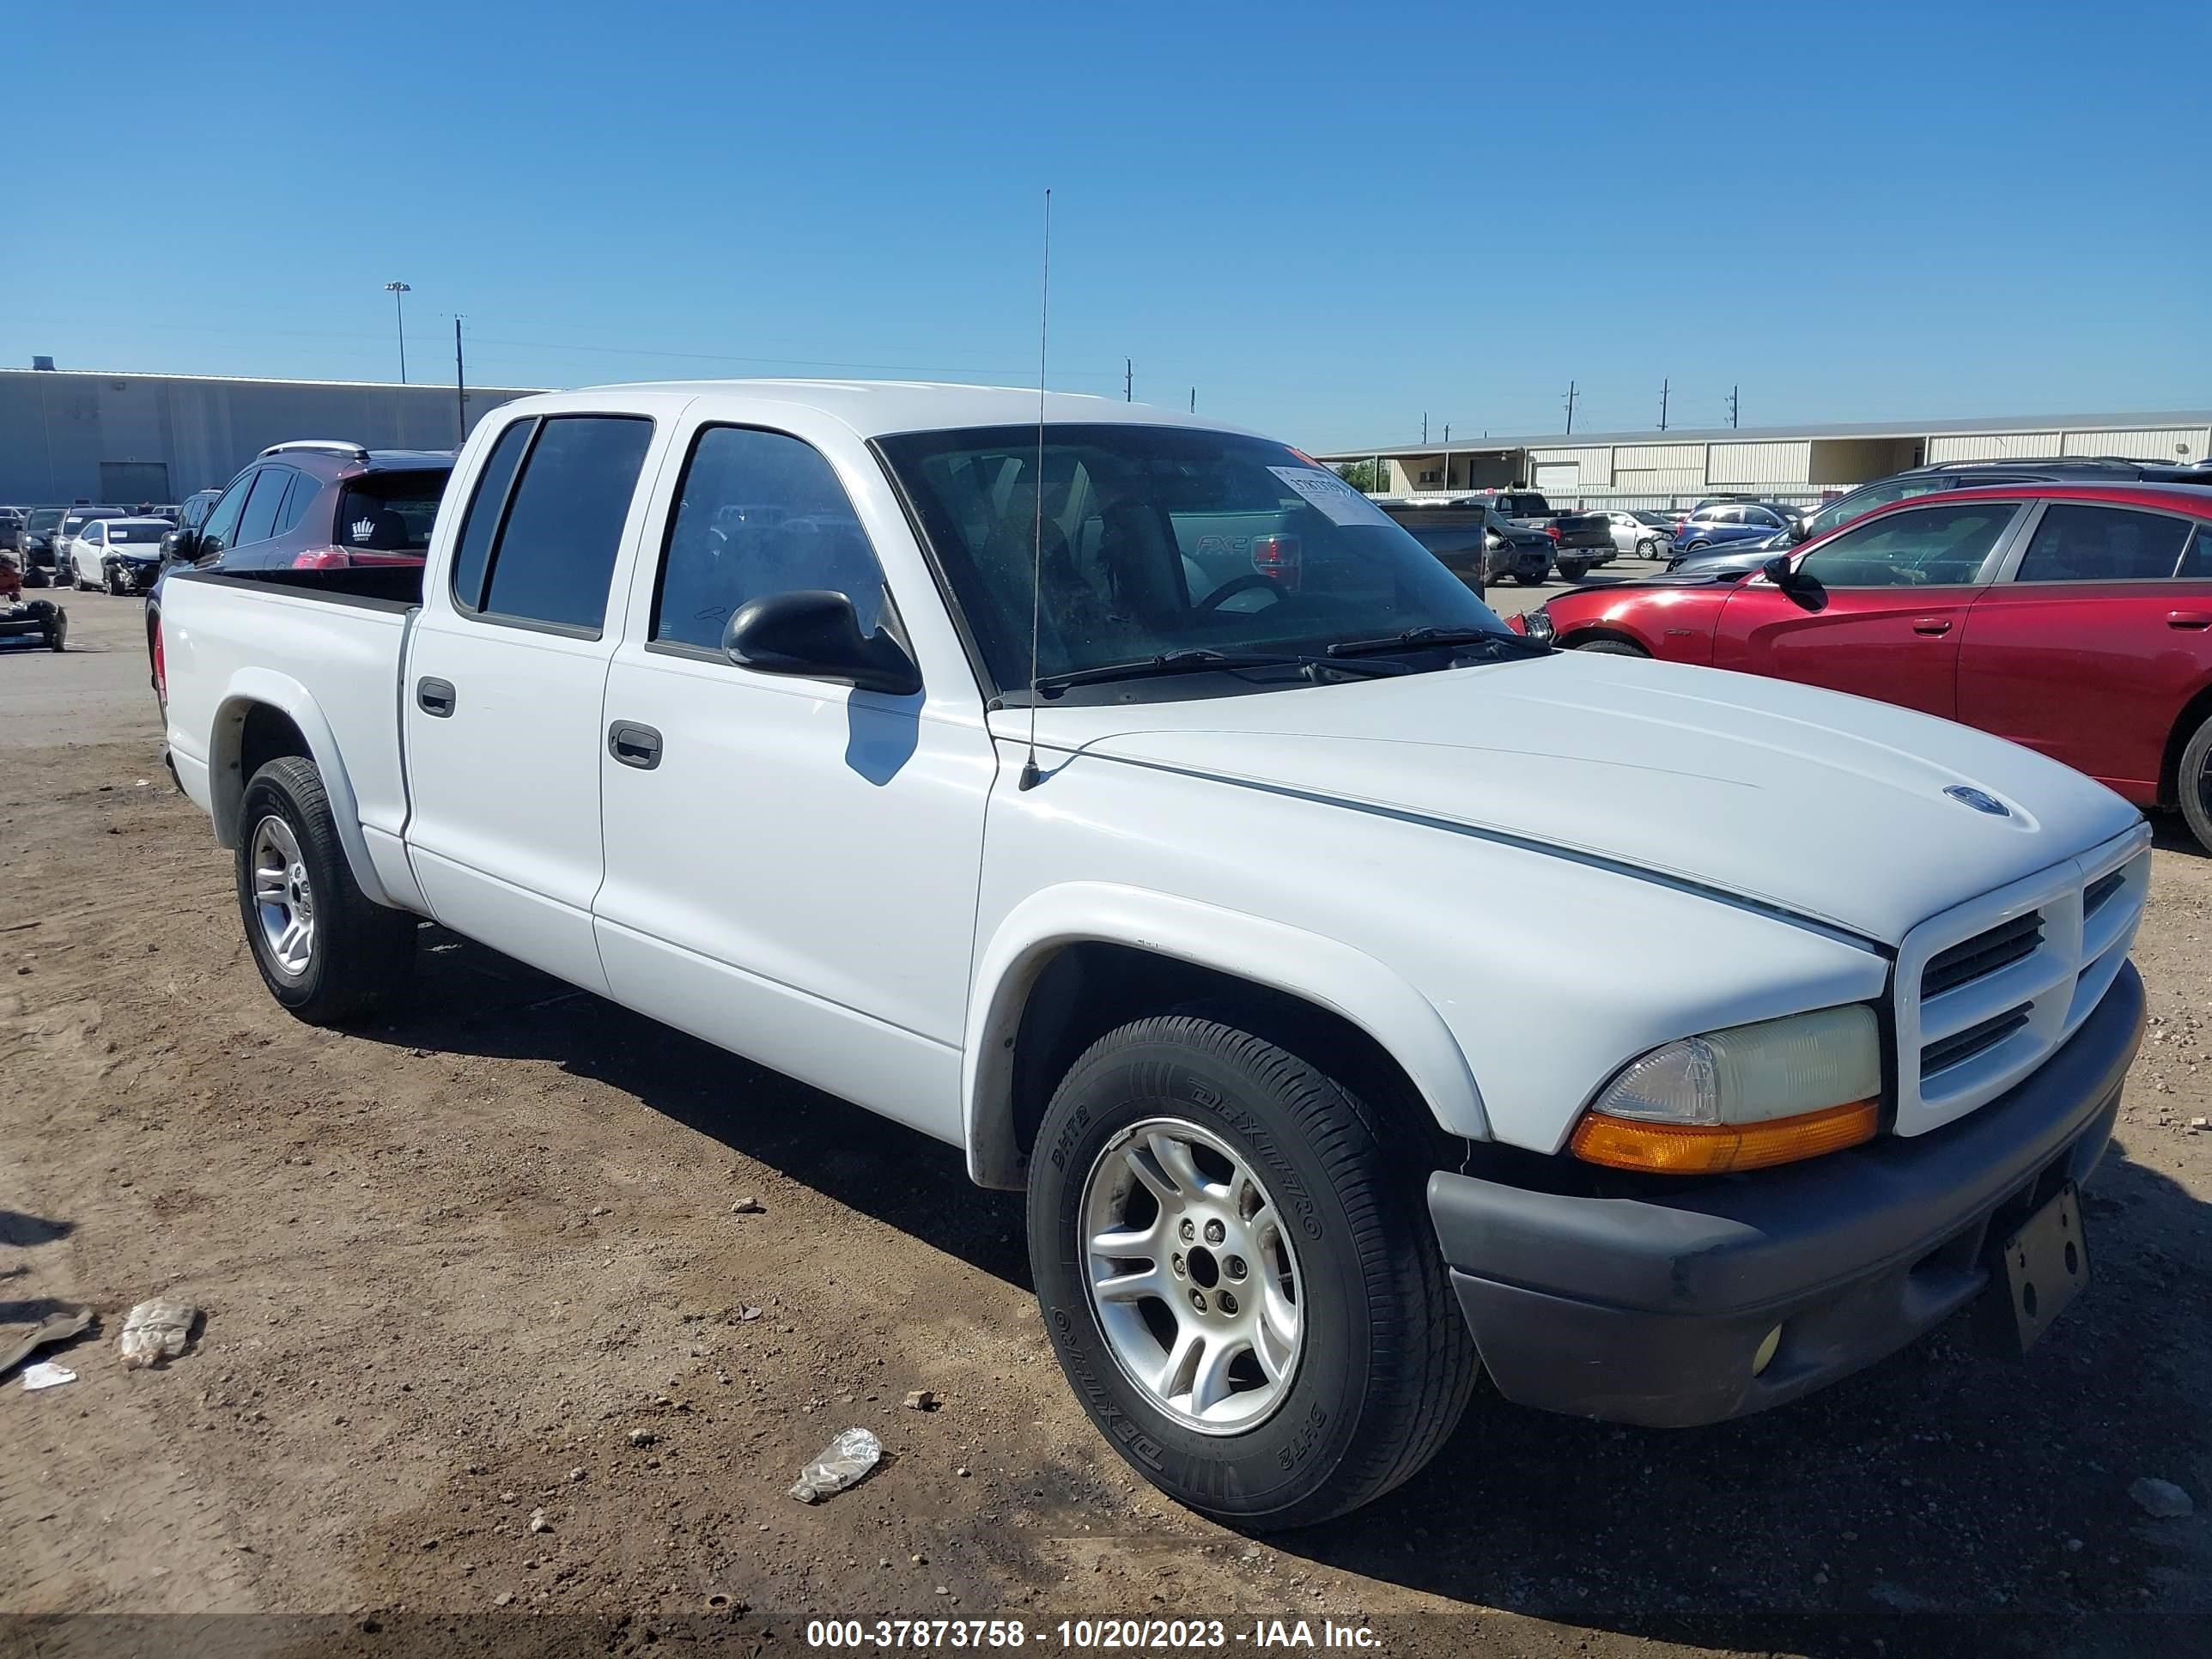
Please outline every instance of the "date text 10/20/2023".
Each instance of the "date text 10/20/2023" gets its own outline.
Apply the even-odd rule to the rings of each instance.
[[[1239,1627],[1218,1619],[1088,1619],[1061,1620],[1032,1629],[1022,1620],[901,1619],[811,1620],[805,1629],[809,1648],[857,1650],[937,1649],[1018,1649],[1029,1646],[1081,1651],[1162,1651],[1220,1650],[1237,1645],[1262,1650],[1378,1650],[1382,1644],[1381,1633],[1367,1625],[1264,1618]]]

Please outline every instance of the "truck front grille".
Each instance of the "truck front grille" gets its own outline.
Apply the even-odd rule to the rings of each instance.
[[[1896,1051],[1900,1057],[1896,1128],[1900,1134],[1917,1134],[1968,1113],[2021,1081],[2070,1036],[2112,985],[2132,942],[2148,890],[2149,834],[2145,824],[2100,847],[1944,913],[1914,928],[1900,945],[1894,978]]]

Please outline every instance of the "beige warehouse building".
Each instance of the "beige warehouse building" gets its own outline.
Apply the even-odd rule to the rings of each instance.
[[[1559,505],[1674,507],[1710,495],[1752,495],[1808,505],[1857,484],[1924,464],[2070,456],[2110,456],[2191,466],[2212,455],[2212,412],[2200,410],[2100,416],[2078,415],[1955,421],[1491,437],[1449,444],[1419,444],[1332,453],[1320,459],[1338,465],[1371,460],[1382,468],[1382,494],[1410,497],[1442,496],[1492,488],[1522,486],[1538,489]]]

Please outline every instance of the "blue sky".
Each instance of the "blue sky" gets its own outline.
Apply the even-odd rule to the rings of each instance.
[[[0,170],[18,253],[0,266],[0,363],[306,377],[392,379],[392,278],[407,280],[411,377],[450,379],[452,314],[466,313],[472,381],[530,386],[721,374],[869,374],[1034,383],[1041,191],[1054,189],[1052,384],[1119,395],[1126,356],[1139,392],[1324,448],[1453,432],[1557,430],[1571,377],[1581,429],[1650,427],[1668,378],[1675,426],[1720,423],[1734,382],[1747,422],[2193,407],[2212,403],[2212,185],[2207,173],[2212,7],[2159,0],[2135,7],[1655,5],[1318,7],[544,3],[512,8],[429,6],[17,5],[8,26],[11,86],[47,89],[45,119],[13,119]],[[122,229],[112,257],[85,251],[100,226]]]

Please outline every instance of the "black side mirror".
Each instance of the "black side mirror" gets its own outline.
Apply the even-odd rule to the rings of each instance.
[[[1787,523],[1787,533],[1792,543],[1801,543],[1807,539],[1808,535],[1806,519],[1802,516],[1791,518]]]
[[[1822,610],[1825,605],[1825,591],[1815,578],[1794,569],[1790,556],[1778,555],[1765,562],[1760,568],[1761,573],[1781,591],[1802,608],[1810,611]]]
[[[745,604],[732,617],[724,634],[724,652],[734,664],[761,672],[828,679],[897,696],[921,690],[920,671],[905,649],[882,628],[863,637],[850,599],[844,593],[822,590],[802,590],[765,596]]]

